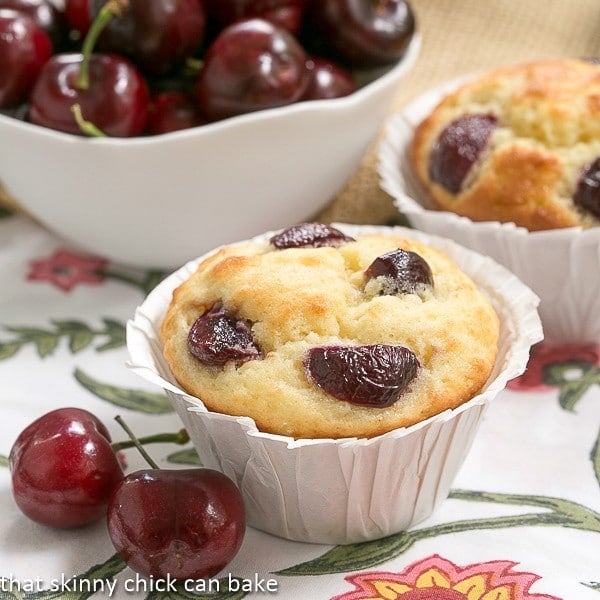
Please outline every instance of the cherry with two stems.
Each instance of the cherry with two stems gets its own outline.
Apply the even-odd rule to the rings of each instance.
[[[108,501],[114,489],[124,476],[120,451],[133,445],[129,440],[113,443],[106,427],[95,415],[86,410],[74,407],[64,407],[49,412],[36,419],[20,433],[10,451],[9,460],[13,497],[19,509],[29,518],[43,525],[59,528],[70,528],[82,526],[106,517]],[[139,443],[170,442],[183,444],[190,440],[186,432],[182,430],[174,434],[161,434],[141,438]]]
[[[151,467],[130,473],[115,487],[109,503],[107,524],[110,538],[117,552],[127,565],[138,573],[156,578],[195,579],[213,576],[223,569],[237,553],[242,543],[246,526],[245,511],[241,493],[231,479],[219,472],[208,468],[178,469],[161,469],[150,457],[121,418],[116,417]]]
[[[128,0],[109,0],[95,19],[83,43],[82,54],[76,53],[56,54],[46,62],[39,75],[30,95],[29,120],[36,124],[76,135],[105,135],[115,137],[130,137],[139,135],[144,131],[148,114],[149,92],[146,81],[136,67],[129,60],[115,54],[93,53],[95,43],[105,25],[124,11]],[[78,119],[74,106],[79,108],[84,119]],[[95,127],[86,127],[91,122]]]

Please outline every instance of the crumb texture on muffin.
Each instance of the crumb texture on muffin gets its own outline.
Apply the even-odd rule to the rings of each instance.
[[[489,300],[451,259],[437,249],[411,239],[378,233],[372,233],[336,242],[334,246],[276,248],[269,240],[246,242],[225,247],[201,262],[195,272],[176,289],[161,328],[164,355],[177,381],[189,393],[202,400],[210,410],[232,415],[252,417],[261,431],[299,438],[371,437],[403,426],[408,426],[469,400],[482,388],[490,374],[496,357],[499,328],[498,318]],[[370,406],[341,399],[329,393],[331,378],[326,386],[317,385],[307,368],[307,358],[313,348],[363,347],[378,345],[408,348],[390,355],[411,358],[411,371],[400,372],[403,388],[391,405]],[[427,263],[434,285],[417,272],[417,284],[412,283],[408,292],[398,290],[398,286],[373,285],[366,272],[376,259],[399,249],[416,254]],[[188,334],[199,319],[211,320],[206,327],[224,339],[238,336],[237,330],[251,331],[253,349],[249,354],[242,348],[238,357],[224,362],[199,360],[189,349]],[[358,381],[372,386],[370,367],[363,374],[361,361],[349,362],[347,371],[333,372],[333,388],[337,376],[344,378],[345,392]],[[213,327],[216,314],[226,317]],[[386,372],[374,374],[386,379]]]
[[[416,129],[409,150],[411,167],[428,195],[438,207],[478,221],[513,222],[532,231],[576,226],[591,227],[600,225],[600,112],[600,64],[582,60],[549,60],[531,62],[501,68],[476,77],[444,97]]]

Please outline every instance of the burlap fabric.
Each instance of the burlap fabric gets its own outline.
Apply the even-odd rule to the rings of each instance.
[[[538,58],[600,56],[600,0],[458,0],[411,0],[423,42],[421,53],[413,69],[403,82],[393,102],[392,111],[399,109],[408,101],[429,89],[454,77],[504,64]],[[382,223],[394,219],[397,215],[389,196],[379,189],[377,171],[376,150],[379,136],[365,156],[360,166],[344,188],[317,218],[329,221],[343,221],[351,223]],[[0,204],[19,210],[18,202],[0,188]]]

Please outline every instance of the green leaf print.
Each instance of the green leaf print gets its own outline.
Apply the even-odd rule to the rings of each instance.
[[[600,383],[600,367],[583,361],[566,361],[566,362],[549,365],[544,370],[544,382],[548,385],[560,387],[559,396],[559,402],[561,407],[565,410],[570,411],[574,411],[577,404],[583,397],[589,388]]]
[[[67,342],[70,352],[75,354],[89,347],[100,337],[101,342],[95,348],[97,352],[101,352],[125,346],[125,324],[105,317],[102,321],[103,326],[99,328],[93,328],[80,320],[60,320],[52,321],[52,327],[48,328],[25,326],[9,326],[4,329],[15,335],[14,339],[0,343],[0,360],[4,360],[13,356],[25,346],[32,345],[40,358],[46,358],[54,353],[63,339]]]
[[[4,455],[0,455],[0,467],[7,467],[9,466],[8,457]]]
[[[590,458],[591,458],[592,463],[595,476],[598,483],[600,486],[600,431],[594,445],[592,449]]]
[[[417,541],[442,535],[467,531],[527,526],[559,526],[600,533],[600,514],[579,504],[558,498],[539,496],[529,496],[483,492],[456,490],[450,493],[450,498],[479,502],[536,507],[545,510],[523,514],[452,522],[396,534],[380,540],[334,547],[320,557],[277,572],[280,575],[318,575],[348,572],[370,568],[388,561],[400,555],[410,548]]]
[[[123,388],[101,382],[95,379],[79,368],[74,371],[74,377],[83,387],[96,396],[117,406],[135,411],[151,414],[163,414],[175,412],[173,407],[166,395],[162,394],[149,392],[144,390]]]
[[[190,448],[176,452],[175,452],[167,456],[167,461],[172,463],[179,464],[185,464],[198,466],[202,466],[202,462],[195,448]]]
[[[31,589],[37,582],[21,582],[4,577],[0,579],[0,600],[85,600],[98,593],[107,598],[111,589],[115,589],[116,585],[115,576],[124,569],[126,565],[119,556],[115,554],[103,563],[93,566],[83,574],[74,576],[70,578],[64,577],[57,577],[51,580],[46,589]]]
[[[229,590],[230,578],[189,580],[187,583],[183,582],[179,582],[174,586],[176,590],[169,590],[162,592],[155,591],[151,592],[146,596],[146,600],[240,600],[246,596],[248,592],[242,590],[241,580],[231,576],[231,581],[233,589]]]

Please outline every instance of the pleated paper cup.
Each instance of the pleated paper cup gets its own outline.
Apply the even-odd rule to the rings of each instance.
[[[396,206],[415,229],[452,239],[469,248],[491,257],[514,273],[540,297],[539,313],[543,324],[546,341],[556,343],[600,342],[600,227],[586,230],[571,228],[531,232],[512,223],[502,223],[494,221],[476,222],[448,211],[436,210],[415,176],[408,158],[408,150],[416,127],[430,112],[442,97],[465,80],[459,80],[433,90],[418,98],[388,120],[378,151],[378,168],[381,188],[393,197]]]
[[[260,432],[252,419],[211,412],[200,399],[190,395],[178,385],[163,356],[159,330],[174,289],[192,274],[203,257],[189,263],[162,282],[135,312],[126,328],[131,370],[165,390],[182,420],[205,466],[222,471],[238,485],[244,498],[249,525],[280,537],[306,542],[330,544],[346,544],[376,539],[405,530],[426,518],[447,498],[451,484],[471,445],[486,407],[510,380],[524,371],[531,346],[542,339],[542,332],[537,310],[538,298],[512,274],[493,261],[447,240],[402,228],[335,225],[350,236],[373,231],[409,237],[437,247],[453,258],[489,297],[500,318],[499,352],[492,374],[481,393],[454,410],[448,410],[414,426],[398,429],[370,439],[297,439]],[[256,239],[271,238],[272,232]]]

